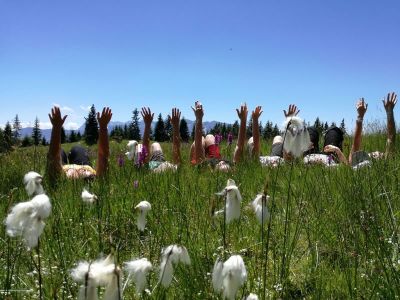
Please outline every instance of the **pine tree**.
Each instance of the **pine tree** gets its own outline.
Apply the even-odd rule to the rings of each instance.
[[[42,144],[44,146],[48,145],[47,144],[46,138],[44,137],[42,137],[41,145]]]
[[[191,140],[194,140],[195,138],[195,126],[196,128],[195,123],[193,123],[191,133]]]
[[[331,127],[337,127],[336,123],[334,122],[332,122],[330,126]]]
[[[11,125],[8,121],[4,129],[4,143],[5,151],[9,151],[12,150],[13,142],[13,134]]]
[[[36,117],[34,122],[34,126],[32,131],[32,135],[31,136],[33,140],[33,144],[37,146],[40,144],[41,139],[42,135],[40,127],[40,125],[38,117]]]
[[[234,137],[237,137],[238,136],[239,128],[239,122],[236,120],[232,126],[232,133]]]
[[[182,117],[182,119],[180,121],[179,132],[180,130],[180,136],[183,142],[189,142],[189,138],[190,138],[188,126],[186,121],[184,117]]]
[[[76,140],[76,135],[75,130],[71,130],[70,134],[68,139],[70,143],[72,143],[76,142],[77,138]]]
[[[129,125],[125,124],[124,125],[122,136],[124,139],[128,139],[129,137],[129,131],[128,126]]]
[[[155,141],[160,142],[164,142],[166,134],[165,133],[165,128],[164,121],[163,121],[161,113],[158,115],[158,119],[157,122],[155,126],[154,133],[154,137]]]
[[[171,122],[169,117],[168,115],[164,122],[165,126],[165,135],[167,136],[165,136],[167,141],[171,141],[172,137],[173,130]]]
[[[0,127],[0,153],[6,152],[5,151],[5,147],[4,143],[5,145],[4,138],[4,132]]]
[[[82,136],[79,130],[76,136],[78,142],[79,141],[82,139]]]
[[[347,131],[346,130],[344,118],[343,118],[340,124],[340,128],[345,135]]]
[[[323,131],[327,131],[329,127],[328,123],[326,121],[324,125]]]
[[[264,139],[267,140],[273,137],[273,126],[272,122],[268,121],[266,123],[262,134]]]
[[[13,126],[12,135],[14,142],[14,144],[18,145],[19,143],[20,133],[21,127],[22,129],[21,123],[19,119],[18,114],[17,114],[14,119],[13,122]]]
[[[314,126],[316,130],[317,130],[319,134],[321,134],[323,130],[323,127],[321,122],[319,118],[320,117],[317,117],[314,123]]]
[[[137,141],[141,140],[140,130],[139,125],[139,112],[137,108],[135,108],[133,112],[132,121],[129,126],[129,134],[128,139]]]
[[[246,132],[247,139],[248,138],[252,137],[252,117],[250,117],[247,127]]]
[[[277,124],[275,124],[272,131],[272,136],[274,137],[278,135],[280,135],[280,133],[279,128]]]
[[[92,105],[89,113],[85,123],[85,131],[84,135],[85,137],[85,141],[88,145],[92,145],[97,143],[98,137],[98,122],[97,122],[95,106],[93,105]]]
[[[67,142],[67,138],[66,133],[64,127],[61,127],[61,144],[65,144]]]
[[[21,146],[24,147],[28,147],[33,145],[34,143],[32,138],[27,135],[22,139]]]

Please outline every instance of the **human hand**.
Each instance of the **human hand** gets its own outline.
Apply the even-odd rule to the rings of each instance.
[[[51,114],[48,114],[48,115],[53,127],[61,128],[64,123],[64,122],[67,117],[67,115],[66,115],[63,117],[61,117],[60,107],[54,106],[51,111]]]
[[[245,103],[241,105],[240,109],[241,110],[237,109],[236,108],[237,114],[240,120],[246,122],[247,118],[248,111],[247,108],[247,104]]]
[[[152,125],[151,124],[153,120],[154,114],[155,113],[151,113],[151,111],[149,107],[143,107],[141,111],[141,114],[144,122],[146,126]]]
[[[112,113],[110,108],[108,107],[104,107],[102,111],[101,116],[99,112],[97,112],[97,119],[100,128],[107,128],[108,123],[109,123],[112,117]]]
[[[262,108],[261,106],[257,106],[255,109],[255,110],[252,111],[252,116],[253,120],[258,120],[259,116],[261,115],[263,111],[262,112]]]
[[[288,112],[285,111],[287,110],[283,110],[285,117],[288,117],[297,116],[297,114],[301,111],[299,110],[298,110],[297,106],[293,104],[290,104],[288,110]]]
[[[357,103],[356,105],[356,109],[358,114],[358,117],[362,119],[367,111],[368,105],[364,100],[364,98],[360,98]]]
[[[178,128],[179,130],[179,125],[181,113],[179,109],[173,107],[171,116],[169,116],[169,118],[173,127],[174,128]]]
[[[324,148],[324,152],[331,153],[337,153],[338,150],[341,150],[336,146],[330,145],[326,145]]]
[[[191,107],[196,117],[196,119],[201,119],[203,117],[204,113],[202,105],[200,101],[196,101],[195,103],[195,107]]]
[[[382,100],[384,107],[387,112],[393,110],[397,102],[397,96],[393,91],[392,93],[388,93],[387,96],[386,100],[384,99]]]

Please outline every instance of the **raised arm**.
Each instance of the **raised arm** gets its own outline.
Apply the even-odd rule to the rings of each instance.
[[[248,112],[246,103],[245,105],[241,105],[240,110],[236,109],[238,116],[240,120],[240,125],[239,129],[237,145],[235,149],[234,158],[234,163],[239,162],[243,155],[243,151],[245,140],[246,130],[247,116]]]
[[[97,111],[97,118],[99,125],[99,129],[98,152],[98,157],[97,161],[96,174],[99,178],[106,174],[108,167],[108,161],[110,152],[109,151],[109,146],[108,129],[107,127],[112,117],[112,113],[110,108],[104,107],[101,114]]]
[[[153,122],[154,113],[151,113],[151,111],[149,107],[143,107],[141,113],[145,126],[143,136],[143,146],[147,148],[146,149],[147,153],[149,153],[150,147],[150,135],[152,120]],[[147,162],[150,157],[148,154],[146,158],[145,157],[145,162]]]
[[[323,150],[327,153],[335,153],[337,156],[340,162],[346,165],[350,164],[349,163],[346,158],[342,151],[341,151],[339,147],[331,145],[326,145]],[[350,162],[351,164],[351,161]]]
[[[47,156],[47,173],[51,182],[54,183],[59,178],[62,173],[61,154],[61,133],[62,127],[67,116],[62,117],[59,107],[54,106],[51,111],[51,114],[49,114],[49,118],[52,124],[52,129],[49,150]]]
[[[181,162],[180,141],[180,130],[179,125],[180,127],[180,121],[181,113],[178,108],[174,108],[172,109],[171,118],[171,122],[173,129],[173,163],[179,165]]]
[[[387,116],[387,138],[386,151],[385,156],[387,157],[394,154],[395,150],[395,146],[396,130],[393,110],[397,102],[397,96],[393,91],[392,93],[388,93],[386,100],[382,100]]]
[[[261,106],[257,106],[253,112],[252,110],[252,126],[253,142],[254,144],[252,156],[257,159],[259,159],[258,158],[260,154],[260,139],[259,122],[259,118],[262,113],[262,108]]]
[[[352,162],[352,157],[353,153],[358,151],[361,149],[362,135],[362,131],[363,119],[365,114],[367,110],[368,105],[364,100],[364,98],[360,98],[357,103],[356,105],[357,115],[354,138],[353,144],[349,155],[349,164],[353,163]]]
[[[200,102],[196,100],[195,105],[195,107],[191,107],[194,113],[196,118],[195,125],[195,137],[194,156],[194,160],[191,156],[191,161],[197,163],[195,164],[201,163],[204,159],[204,153],[202,141],[202,120],[204,113],[203,108]]]

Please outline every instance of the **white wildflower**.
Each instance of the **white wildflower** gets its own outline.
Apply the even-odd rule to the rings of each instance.
[[[173,267],[172,263],[176,264],[181,263],[188,265],[191,263],[188,253],[187,249],[183,246],[174,245],[170,245],[162,251],[162,255],[160,269],[160,278],[159,280],[164,287],[168,287],[171,284],[173,276]]]
[[[43,231],[45,225],[44,220],[51,214],[51,204],[48,196],[44,194],[41,194],[36,196],[30,201],[19,203],[12,208],[5,221],[7,234],[13,237],[18,236],[22,236],[24,241],[28,248],[33,248],[37,246],[38,240]]]
[[[31,171],[26,174],[25,174],[23,182],[24,182],[25,188],[27,192],[29,197],[36,195],[43,194],[44,192],[42,185],[41,186],[42,180],[42,176],[34,171]]]
[[[226,203],[225,207],[226,213],[226,223],[228,224],[232,221],[240,218],[240,207],[242,199],[240,192],[237,186],[236,185],[234,180],[228,178],[227,185],[224,190],[216,194],[218,195],[227,197],[226,198]]]
[[[267,195],[262,194],[258,194],[252,203],[252,206],[256,215],[257,219],[259,222],[261,224],[266,221],[269,217],[269,212],[267,207],[267,203],[270,197]],[[263,199],[264,197],[264,201]]]
[[[309,133],[307,129],[305,124],[302,119],[296,116],[290,116],[292,117],[287,117],[284,123],[285,134],[284,139],[284,146],[283,144],[284,149],[287,153],[291,153],[293,156],[298,157],[302,156],[304,151],[307,151],[309,148],[311,143]]]
[[[151,210],[151,204],[147,201],[142,201],[137,205],[135,206],[135,210],[136,208],[139,212],[139,214],[137,220],[137,226],[140,231],[144,231],[147,222],[146,217],[147,213]]]
[[[148,274],[152,268],[152,266],[151,262],[146,259],[148,258],[141,258],[143,259],[139,259],[132,261],[126,262],[125,265],[125,270],[128,272],[129,276],[133,276],[133,280],[135,284],[137,294],[141,294],[144,290],[146,286],[146,278]]]
[[[258,300],[259,299],[257,295],[252,293],[250,293],[246,298],[246,300]]]
[[[97,200],[97,196],[88,192],[85,188],[84,188],[82,192],[81,197],[83,201],[83,202],[92,204],[93,203]]]
[[[136,156],[137,154],[137,150],[138,142],[134,140],[130,140],[127,145],[128,152],[125,153],[125,154],[129,160],[133,160]]]

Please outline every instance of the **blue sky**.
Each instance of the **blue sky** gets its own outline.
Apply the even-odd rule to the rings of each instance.
[[[386,121],[380,100],[389,91],[400,92],[400,1],[339,0],[221,1],[81,1],[39,1],[0,0],[0,105],[0,124],[11,121],[17,113],[24,124],[32,123],[37,115],[44,129],[48,127],[48,112],[55,103],[68,115],[66,129],[82,125],[87,114],[87,107],[94,103],[97,109],[110,105],[113,111],[113,121],[129,121],[133,109],[148,105],[156,114],[161,113],[165,116],[176,105],[187,119],[194,119],[190,107],[197,98],[204,104],[206,120],[232,122],[237,118],[235,108],[246,101],[250,109],[262,104],[264,112],[261,119],[263,123],[268,119],[280,124],[283,120],[282,110],[294,102],[300,107],[302,117],[312,122],[318,115],[322,120],[339,122],[344,117],[348,127],[352,127],[355,116],[355,102],[361,96],[369,103],[368,119]]]

